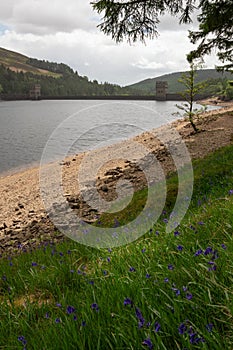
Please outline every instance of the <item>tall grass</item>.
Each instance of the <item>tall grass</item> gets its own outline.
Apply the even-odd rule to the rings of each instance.
[[[141,238],[129,245],[111,250],[99,250],[84,246],[67,239],[60,244],[44,243],[37,250],[24,252],[19,255],[2,257],[0,268],[0,349],[91,349],[96,350],[119,349],[233,349],[232,315],[233,311],[233,246],[232,242],[233,220],[233,145],[217,151],[207,158],[193,162],[195,176],[194,193],[190,207],[180,227],[174,233],[165,234],[166,220],[171,212],[177,190],[177,179],[175,175],[168,179],[168,196],[165,210],[154,227]],[[135,201],[135,210],[136,214],[147,192],[142,190]],[[129,220],[122,214],[118,219],[122,222]]]

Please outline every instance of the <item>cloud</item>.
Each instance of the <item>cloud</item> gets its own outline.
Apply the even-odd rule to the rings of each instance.
[[[96,24],[98,17],[93,11],[89,2],[81,0],[69,0],[68,4],[61,0],[49,0],[51,1],[43,0],[9,0],[2,5],[1,6],[1,10],[0,19],[2,22],[6,21],[11,24],[12,29],[19,33],[29,33],[43,35],[59,32],[71,32],[77,28],[81,28],[87,30],[95,30]]]
[[[143,58],[143,56],[140,60],[132,64],[133,67],[136,67],[140,69],[153,70],[153,71],[157,69],[163,69],[165,64],[157,62],[154,61],[150,62],[147,58]]]
[[[188,37],[187,26],[178,25],[176,19],[166,15],[160,25],[160,36],[156,39],[147,41],[146,45],[137,42],[131,46],[125,42],[117,44],[98,30],[96,27],[100,20],[87,0],[70,0],[65,3],[61,0],[8,0],[1,4],[0,21],[3,25],[0,29],[1,46],[24,54],[28,56],[52,61],[63,62],[69,65],[81,75],[86,75],[92,80],[96,79],[100,82],[106,81],[126,85],[148,78],[152,78],[163,74],[188,69],[186,55],[193,47],[190,43]],[[213,67],[216,60],[213,56],[207,59],[208,67]]]

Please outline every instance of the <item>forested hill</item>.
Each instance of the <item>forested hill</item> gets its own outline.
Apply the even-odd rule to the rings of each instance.
[[[188,73],[186,72],[176,72],[174,73],[166,74],[158,77],[152,78],[147,79],[134,84],[127,86],[130,88],[140,90],[147,94],[152,94],[155,90],[156,81],[168,81],[168,93],[179,93],[184,90],[184,86],[180,83],[178,81],[183,73]],[[222,73],[214,69],[202,69],[197,71],[196,79],[196,83],[206,82],[206,92],[211,94],[218,93],[222,89],[224,90],[227,80],[232,80],[233,76],[230,72],[226,72]]]
[[[115,84],[111,84],[106,82],[100,84],[97,80],[91,81],[85,76],[80,76],[76,70],[75,72],[67,65],[63,63],[50,62],[45,60],[39,60],[35,58],[30,58],[19,53],[0,48],[0,92],[4,94],[17,95],[21,95],[28,94],[31,87],[35,84],[39,83],[41,86],[41,90],[42,96],[96,96],[121,95],[136,94],[133,89],[127,88],[123,88]]]
[[[51,96],[55,97],[64,96],[62,97],[89,96],[112,96],[155,95],[155,85],[157,80],[163,80],[168,82],[168,93],[180,93],[185,87],[177,81],[181,76],[182,72],[168,74],[154,78],[145,80],[135,84],[124,87],[106,82],[100,83],[96,80],[90,81],[87,76],[82,76],[76,71],[64,63],[50,62],[46,60],[39,60],[35,58],[30,58],[19,53],[0,48],[0,94],[13,96],[28,96],[31,88],[36,84],[40,84],[42,97],[47,97]],[[220,73],[213,69],[204,69],[197,72],[196,83],[205,81],[205,88],[202,92],[208,95],[226,95],[227,90],[231,89],[230,95],[232,99],[233,93],[232,88],[229,87],[228,81],[233,79],[232,73]]]

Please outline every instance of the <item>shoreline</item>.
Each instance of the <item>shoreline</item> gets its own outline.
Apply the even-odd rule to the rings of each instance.
[[[54,239],[59,241],[64,235],[55,233],[55,228],[48,218],[40,195],[39,172],[39,166],[34,166],[6,176],[0,176],[0,252],[17,250],[19,243],[23,247],[28,247],[36,245],[41,241]],[[220,109],[207,112],[197,121],[197,126],[204,128],[203,132],[193,135],[192,130],[188,122],[184,119],[179,119],[170,123],[179,132],[187,147],[192,159],[201,158],[218,148],[233,143],[233,101],[230,106]],[[138,189],[143,184],[142,180],[130,163],[130,162],[114,162],[110,163],[108,168],[103,168],[98,176],[98,182],[100,190],[106,195],[107,191],[111,198],[114,185],[126,172],[130,176],[136,176],[138,183]],[[173,162],[166,149],[163,144],[159,143],[153,136],[153,130],[132,138],[126,142],[136,141],[145,146],[148,150],[156,155],[162,166],[165,174],[175,170]],[[61,164],[66,196],[72,204],[73,197],[78,192],[76,175],[84,154],[79,154],[69,158]],[[88,222],[88,208],[84,208],[85,214]],[[49,163],[48,167],[52,167],[54,163]],[[117,147],[121,147],[121,142]],[[105,189],[109,186],[109,191]],[[90,220],[94,220],[92,216]]]
[[[32,162],[33,163],[22,164],[6,170],[0,171],[0,179],[9,176],[25,172],[25,171],[36,168],[40,166],[41,158],[37,160]],[[209,99],[205,100],[198,100],[194,102],[197,103],[201,105],[204,105],[216,107],[216,111],[218,111],[223,108],[225,107],[225,103],[214,104],[212,99]],[[184,119],[181,117],[177,118],[168,122],[167,120],[166,124],[171,124]],[[228,106],[233,106],[233,100],[229,104],[229,101],[227,106],[226,104],[226,108]],[[211,112],[215,111],[215,109],[211,109],[210,112]],[[155,129],[152,129],[147,132],[153,130]],[[57,161],[52,161],[55,162]]]

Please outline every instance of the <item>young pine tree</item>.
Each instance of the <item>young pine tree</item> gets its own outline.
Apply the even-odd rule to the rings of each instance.
[[[183,73],[181,77],[178,81],[183,84],[185,88],[181,95],[185,101],[179,105],[176,105],[177,108],[183,111],[182,116],[188,117],[188,119],[195,133],[199,132],[199,130],[196,125],[195,121],[195,117],[202,113],[206,110],[206,107],[202,107],[201,109],[195,108],[195,99],[196,95],[202,91],[204,87],[204,84],[198,84],[195,82],[197,73],[197,69],[201,67],[200,64],[195,64],[192,60],[190,63],[189,61],[190,67],[190,68],[188,72],[187,73]],[[180,115],[182,113],[176,112]]]

